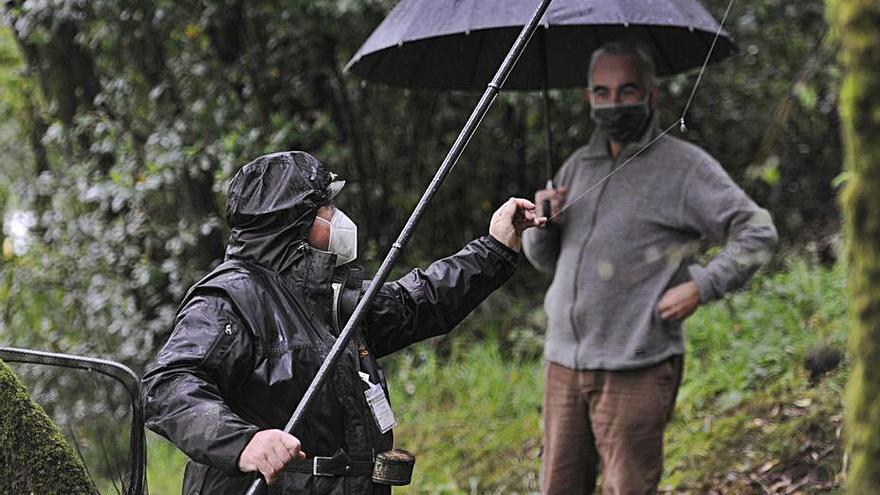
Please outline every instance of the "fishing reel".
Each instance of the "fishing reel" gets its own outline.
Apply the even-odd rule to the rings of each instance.
[[[398,449],[394,449],[380,453],[376,456],[372,478],[374,483],[393,486],[401,486],[408,485],[411,481],[415,460],[415,456],[406,450]]]

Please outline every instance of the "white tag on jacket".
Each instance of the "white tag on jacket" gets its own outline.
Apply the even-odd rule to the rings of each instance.
[[[360,378],[367,384],[368,388],[364,393],[368,404],[379,429],[383,434],[387,432],[397,425],[392,409],[383,389],[380,384],[372,384],[369,379],[369,375],[359,371]]]

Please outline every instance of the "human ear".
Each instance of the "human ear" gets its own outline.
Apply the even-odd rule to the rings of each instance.
[[[320,250],[327,251],[329,247],[330,235],[330,226],[329,219],[332,218],[333,211],[332,207],[320,207],[316,213],[316,217],[310,229],[307,241],[312,247]]]

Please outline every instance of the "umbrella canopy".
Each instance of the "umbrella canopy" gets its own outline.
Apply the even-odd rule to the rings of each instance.
[[[355,54],[345,69],[365,79],[395,86],[415,88],[472,90],[482,89],[489,81],[523,25],[536,8],[539,0],[402,0],[392,11]],[[697,0],[554,0],[540,22],[541,26],[504,85],[505,89],[525,90],[587,86],[588,54],[608,41],[618,40],[639,42],[653,51],[658,74],[665,75],[677,73],[702,65],[719,25]],[[734,52],[734,44],[722,30],[709,62],[718,62]]]

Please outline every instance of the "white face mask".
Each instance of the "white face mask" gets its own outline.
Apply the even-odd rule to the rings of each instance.
[[[336,266],[340,266],[356,259],[357,255],[357,226],[343,211],[337,208],[334,212],[333,216],[330,221],[320,217],[315,218],[330,225],[330,236],[328,248],[329,252],[337,255]]]

